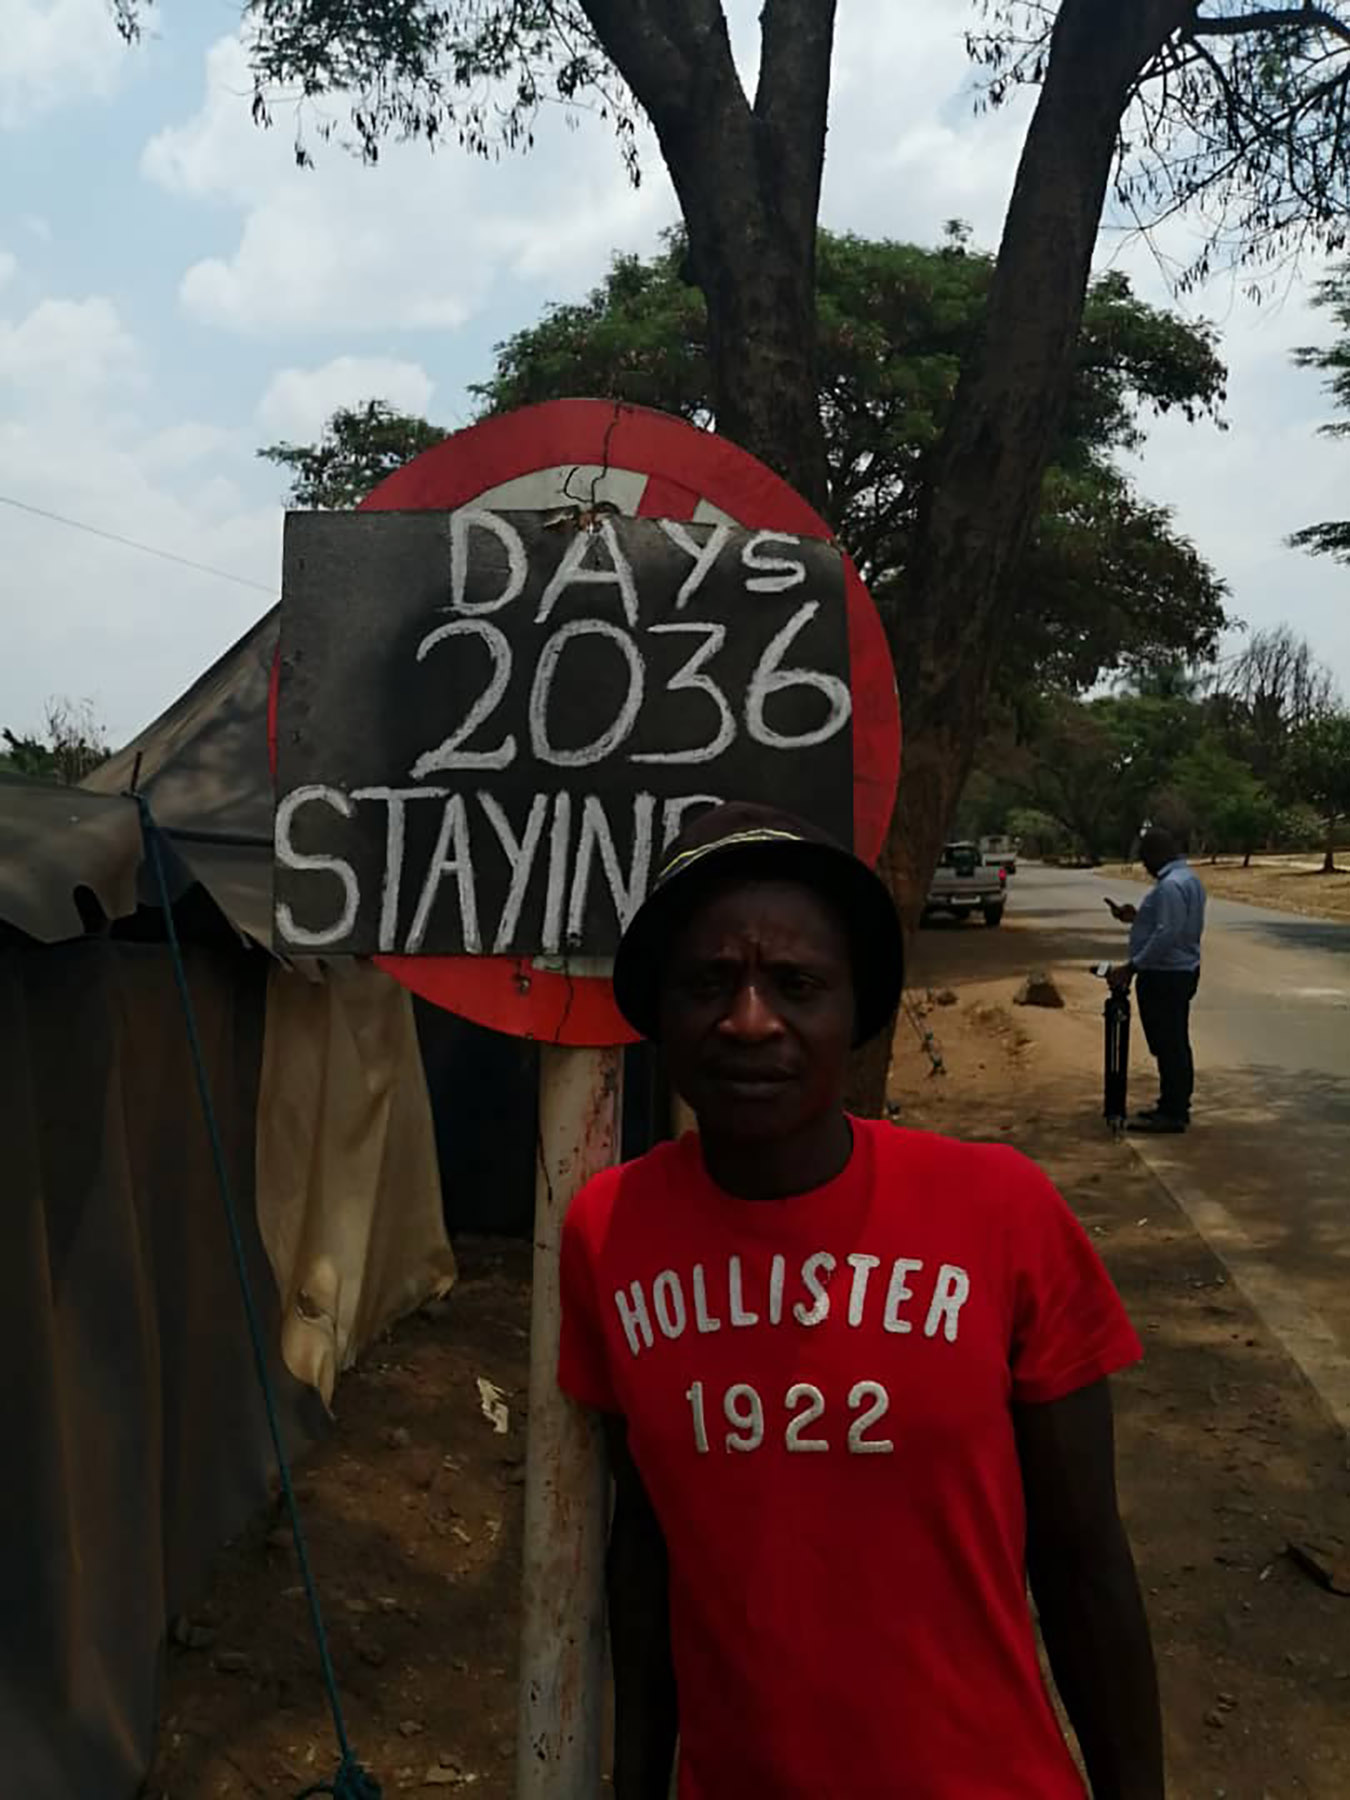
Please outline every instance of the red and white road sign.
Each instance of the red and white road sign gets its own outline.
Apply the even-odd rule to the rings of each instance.
[[[669,415],[604,399],[554,401],[490,418],[449,438],[390,475],[362,503],[363,509],[452,509],[473,505],[505,511],[607,501],[625,514],[714,522],[828,538],[827,525],[787,483],[738,446]],[[413,992],[470,1020],[510,1034],[573,1046],[629,1042],[633,1034],[615,1007],[607,974],[550,968],[544,959],[512,956],[429,957],[380,955],[376,963]],[[870,862],[880,853],[893,805],[899,771],[900,727],[892,662],[881,622],[857,571],[845,557],[852,719],[855,849]],[[276,684],[270,725],[274,752]]]

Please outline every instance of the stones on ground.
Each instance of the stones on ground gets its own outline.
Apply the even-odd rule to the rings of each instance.
[[[1052,975],[1045,970],[1034,970],[1028,974],[1014,999],[1014,1005],[1054,1009],[1062,1009],[1065,1004],[1063,996]]]
[[[958,996],[952,988],[944,988],[933,994],[933,1003],[939,1007],[950,1007],[958,1004]]]
[[[410,1432],[404,1427],[400,1426],[385,1429],[382,1433],[382,1441],[386,1448],[394,1450],[403,1450],[410,1447],[412,1441]]]
[[[411,1738],[419,1735],[426,1729],[423,1721],[410,1718],[400,1721],[398,1728],[399,1734],[405,1738]]]
[[[358,1654],[363,1662],[369,1667],[377,1669],[383,1667],[386,1661],[386,1652],[380,1644],[374,1640],[364,1639],[358,1643]]]
[[[1301,1571],[1321,1587],[1334,1594],[1350,1597],[1350,1564],[1339,1562],[1322,1546],[1291,1542],[1286,1543],[1285,1554]]]
[[[219,1652],[214,1659],[216,1669],[221,1673],[242,1676],[252,1674],[253,1664],[251,1657],[245,1652],[227,1649]]]
[[[172,1622],[170,1628],[170,1640],[177,1648],[194,1651],[211,1648],[217,1640],[217,1632],[210,1626],[196,1622],[183,1615],[178,1615]]]

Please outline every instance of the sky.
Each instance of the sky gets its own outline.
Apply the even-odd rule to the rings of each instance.
[[[280,109],[270,132],[253,126],[237,6],[162,0],[136,47],[116,37],[106,0],[0,0],[0,158],[11,173],[0,200],[0,725],[35,730],[51,697],[88,701],[116,744],[145,726],[267,609],[279,583],[285,475],[255,456],[260,443],[313,439],[334,407],[376,396],[454,426],[473,417],[466,386],[490,373],[493,344],[597,284],[614,250],[650,251],[678,209],[652,140],[642,139],[644,182],[634,190],[604,124],[544,114],[533,153],[484,164],[453,150],[391,145],[373,169],[333,147],[317,147],[317,168],[295,168],[292,118]],[[1283,547],[1290,530],[1346,511],[1350,449],[1315,435],[1329,410],[1317,375],[1291,365],[1292,346],[1328,340],[1331,321],[1308,306],[1317,265],[1256,307],[1227,279],[1183,300],[1169,294],[1149,246],[1104,231],[1098,264],[1126,268],[1145,297],[1219,324],[1230,372],[1225,431],[1166,418],[1155,425],[1133,471],[1231,585],[1230,610],[1250,627],[1290,623],[1350,690],[1350,572]],[[975,111],[962,35],[970,17],[960,0],[841,0],[821,221],[835,229],[934,243],[948,218],[967,220],[979,245],[996,245],[1030,101],[991,115]],[[728,0],[739,55],[749,73],[755,49],[754,0]],[[167,553],[157,558],[42,516],[52,512]],[[1184,256],[1188,225],[1168,247]]]

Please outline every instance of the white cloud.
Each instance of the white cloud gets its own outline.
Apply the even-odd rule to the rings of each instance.
[[[257,409],[258,421],[267,431],[292,440],[315,438],[330,415],[339,407],[377,398],[405,411],[426,416],[434,384],[420,364],[394,358],[342,356],[311,370],[284,368],[273,377]]]
[[[129,52],[117,34],[107,0],[6,0],[0,32],[0,127],[16,129],[59,105],[90,97],[103,97],[114,91]]]
[[[82,393],[135,375],[139,364],[135,346],[110,299],[98,296],[83,300],[45,299],[19,321],[0,320],[0,380],[19,387]]]
[[[44,700],[54,694],[89,696],[116,739],[126,738],[185,686],[267,607],[279,566],[280,511],[247,499],[243,485],[252,474],[251,433],[188,419],[154,429],[124,408],[124,377],[142,372],[147,358],[107,300],[47,297],[19,319],[0,323],[0,494],[23,505],[0,507],[0,602],[10,634],[0,666],[0,723],[23,728],[39,725]],[[203,574],[21,508],[36,508],[261,583],[261,591]]]
[[[247,334],[301,331],[453,330],[481,309],[504,279],[547,280],[569,287],[593,278],[616,243],[649,243],[676,210],[657,158],[649,159],[650,177],[638,191],[630,188],[613,145],[591,121],[570,132],[554,114],[540,122],[540,144],[532,155],[484,165],[451,148],[434,155],[420,144],[390,145],[372,169],[333,145],[321,147],[315,169],[296,169],[288,135],[254,127],[246,100],[249,82],[245,53],[237,37],[219,41],[207,55],[205,98],[194,118],[155,134],[141,157],[144,176],[188,202],[222,202],[243,218],[234,246],[203,257],[186,269],[179,292],[186,311],[197,320]]]

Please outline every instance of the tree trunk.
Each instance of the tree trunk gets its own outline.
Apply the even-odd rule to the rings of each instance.
[[[815,259],[818,204],[827,117],[835,0],[766,0],[761,11],[761,73],[752,107],[734,65],[721,0],[582,0],[598,38],[652,121],[682,209],[688,235],[691,271],[707,300],[713,402],[718,430],[778,471],[828,518],[828,468],[816,373]]]
[[[1001,639],[1006,594],[1038,509],[1041,483],[1067,398],[1094,245],[1120,124],[1134,81],[1168,36],[1193,12],[1193,0],[1063,0],[1052,37],[1044,83],[1022,153],[990,292],[981,347],[963,370],[918,531],[914,559],[886,621],[896,662],[905,732],[899,802],[883,857],[906,923],[913,926],[972,760]],[[875,1111],[884,1099],[885,1075],[865,1099]]]
[[[1333,813],[1328,818],[1326,824],[1326,842],[1321,874],[1334,874],[1337,870],[1335,856],[1335,833],[1339,815]]]

